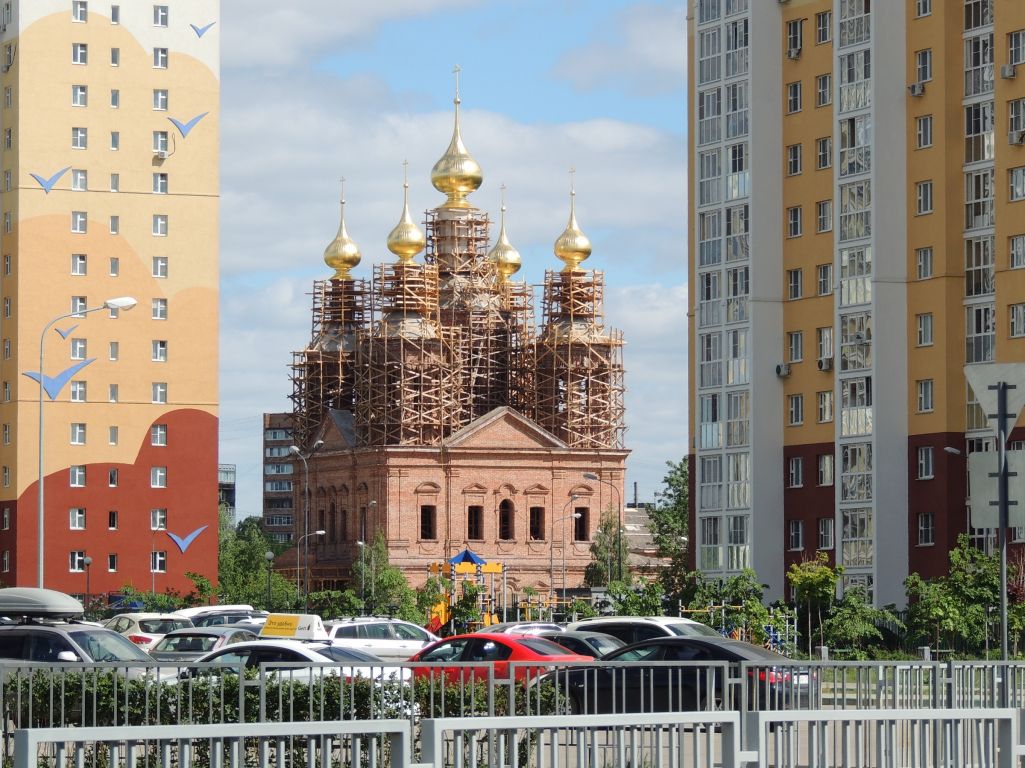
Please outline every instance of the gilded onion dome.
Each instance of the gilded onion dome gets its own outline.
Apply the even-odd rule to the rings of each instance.
[[[500,230],[497,242],[487,255],[488,260],[493,266],[497,274],[500,283],[505,282],[508,278],[519,270],[521,265],[521,257],[519,253],[511,244],[507,236],[505,225],[505,215],[506,207],[504,203],[504,185],[503,187],[503,202],[501,208],[501,219]]]
[[[448,197],[441,208],[472,208],[465,196],[481,187],[483,178],[481,168],[465,147],[461,138],[460,125],[459,68],[456,66],[456,91],[454,100],[455,110],[454,130],[450,144],[444,155],[437,161],[432,170],[431,180],[434,187]]]
[[[592,251],[592,246],[590,241],[580,228],[577,222],[575,214],[575,189],[571,187],[570,198],[571,204],[568,226],[554,243],[554,253],[565,265],[564,272],[576,271],[581,263],[589,257]]]
[[[388,237],[387,244],[388,249],[399,258],[399,263],[411,263],[414,257],[426,247],[426,237],[413,220],[410,214],[408,204],[408,181],[404,180],[404,202],[402,215],[397,225],[393,228]]]
[[[350,237],[346,228],[344,214],[345,201],[344,196],[344,178],[340,203],[341,210],[339,227],[335,238],[327,247],[324,252],[324,262],[335,271],[332,280],[352,280],[350,271],[360,263],[361,255],[359,247]]]

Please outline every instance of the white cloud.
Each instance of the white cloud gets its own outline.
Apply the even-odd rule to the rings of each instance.
[[[620,11],[605,31],[605,37],[562,56],[556,66],[555,73],[568,80],[583,91],[611,85],[632,92],[647,95],[682,89],[686,71],[686,9],[683,3],[632,5]]]

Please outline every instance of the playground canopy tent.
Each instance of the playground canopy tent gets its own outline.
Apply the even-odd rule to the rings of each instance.
[[[471,563],[475,565],[486,565],[488,562],[475,553],[467,548],[466,548],[448,560],[449,563],[455,565],[465,563]]]

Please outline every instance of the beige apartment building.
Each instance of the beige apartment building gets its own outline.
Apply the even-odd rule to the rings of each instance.
[[[967,510],[966,456],[993,448],[984,416],[962,373],[966,364],[1023,361],[1025,351],[1025,4],[1009,0],[778,0],[691,0],[688,19],[689,65],[690,376],[693,557],[701,570],[722,577],[753,566],[774,597],[786,595],[785,568],[824,550],[845,569],[844,584],[863,583],[878,603],[904,602],[903,580],[910,571],[930,576],[946,571],[948,551],[964,531],[986,546],[994,532],[970,528]]]

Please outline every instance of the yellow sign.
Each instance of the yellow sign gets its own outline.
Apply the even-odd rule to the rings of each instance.
[[[294,614],[273,614],[268,617],[266,622],[260,632],[261,636],[286,637],[295,637],[299,626],[300,615]]]
[[[502,563],[494,562],[490,562],[481,566],[481,572],[486,573],[501,574],[503,571],[503,567]]]

